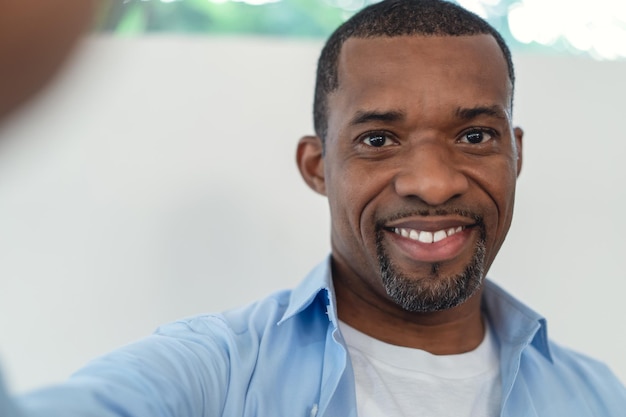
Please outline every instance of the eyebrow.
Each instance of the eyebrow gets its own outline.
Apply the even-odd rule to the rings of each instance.
[[[365,124],[371,122],[394,122],[402,120],[406,117],[405,113],[401,111],[377,111],[358,111],[350,121],[350,125],[356,125]]]
[[[456,116],[464,120],[471,120],[483,115],[494,117],[507,120],[507,116],[505,112],[501,107],[497,105],[492,106],[478,106],[470,108],[464,108],[458,107],[455,112]]]
[[[370,111],[360,110],[354,115],[350,121],[350,125],[354,126],[374,122],[395,122],[404,120],[406,117],[406,113],[398,110],[380,111],[374,110]],[[469,108],[457,107],[455,111],[456,117],[469,121],[474,119],[482,115],[493,117],[504,120],[508,119],[506,113],[501,106],[495,105],[491,106],[478,106]]]

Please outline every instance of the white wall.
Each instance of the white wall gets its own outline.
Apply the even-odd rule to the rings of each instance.
[[[328,219],[325,200],[308,190],[298,175],[293,157],[297,138],[312,131],[311,110],[315,63],[321,43],[252,39],[155,37],[135,39],[94,38],[87,41],[67,72],[41,99],[19,114],[0,131],[0,356],[12,386],[17,392],[62,379],[91,358],[147,334],[162,323],[195,313],[220,310],[254,300],[273,290],[294,285],[328,252]],[[622,242],[626,227],[626,182],[624,108],[626,63],[600,63],[573,57],[517,56],[518,84],[515,118],[526,130],[524,169],[520,180],[515,221],[508,240],[489,275],[548,317],[553,338],[606,361],[626,382],[626,335],[625,328],[626,256]]]

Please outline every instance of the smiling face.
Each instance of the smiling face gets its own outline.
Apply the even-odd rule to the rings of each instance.
[[[328,129],[323,157],[311,159],[308,182],[318,191],[328,196],[332,222],[333,275],[336,287],[348,288],[366,303],[387,309],[391,306],[414,312],[429,312],[449,309],[464,302],[476,294],[508,231],[512,217],[516,180],[521,164],[521,130],[513,130],[511,122],[512,89],[504,58],[495,40],[489,35],[471,36],[409,36],[348,39],[343,45],[339,60],[339,88],[329,95]],[[316,142],[310,138],[300,155],[315,154]]]

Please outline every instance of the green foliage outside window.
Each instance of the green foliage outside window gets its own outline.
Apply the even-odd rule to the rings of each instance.
[[[258,35],[325,39],[336,27],[361,8],[378,0],[106,0],[97,25],[97,30],[124,36],[161,32],[195,34],[234,35]],[[556,0],[544,0],[540,3],[532,0],[449,0],[467,7],[484,16],[504,37],[512,49],[547,53],[562,52],[578,54],[588,54],[599,59],[611,59],[626,58],[626,15],[622,16],[617,12],[626,10],[617,6],[625,0],[611,0],[617,5],[598,14],[598,9],[591,3],[581,3],[569,13],[562,13]],[[512,33],[511,16],[517,11],[518,20]]]
[[[185,0],[166,2],[155,0],[132,0],[126,1],[116,0],[107,3],[99,23],[99,30],[121,34],[134,34],[152,32],[204,33],[221,34],[252,34],[301,37],[325,37],[350,15],[347,11],[323,1],[313,0],[286,0],[258,5],[254,5],[243,2],[226,1],[219,3],[206,0]]]

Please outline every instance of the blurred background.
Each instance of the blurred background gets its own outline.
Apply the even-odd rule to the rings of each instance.
[[[311,112],[316,59],[326,37],[341,22],[369,2],[361,0],[170,0],[111,0],[103,4],[92,29],[55,83],[0,128],[0,356],[11,386],[18,392],[63,379],[90,359],[152,332],[158,325],[189,315],[235,307],[299,282],[329,252],[329,222],[325,200],[306,188],[295,166],[295,146],[301,135],[313,133]],[[515,122],[525,129],[524,166],[518,185],[516,213],[511,233],[488,276],[547,317],[554,340],[605,361],[626,383],[626,302],[626,251],[622,241],[626,228],[626,139],[623,124],[626,90],[626,2],[615,0],[570,2],[563,0],[466,0],[457,2],[487,18],[508,40],[514,52],[517,74]]]

